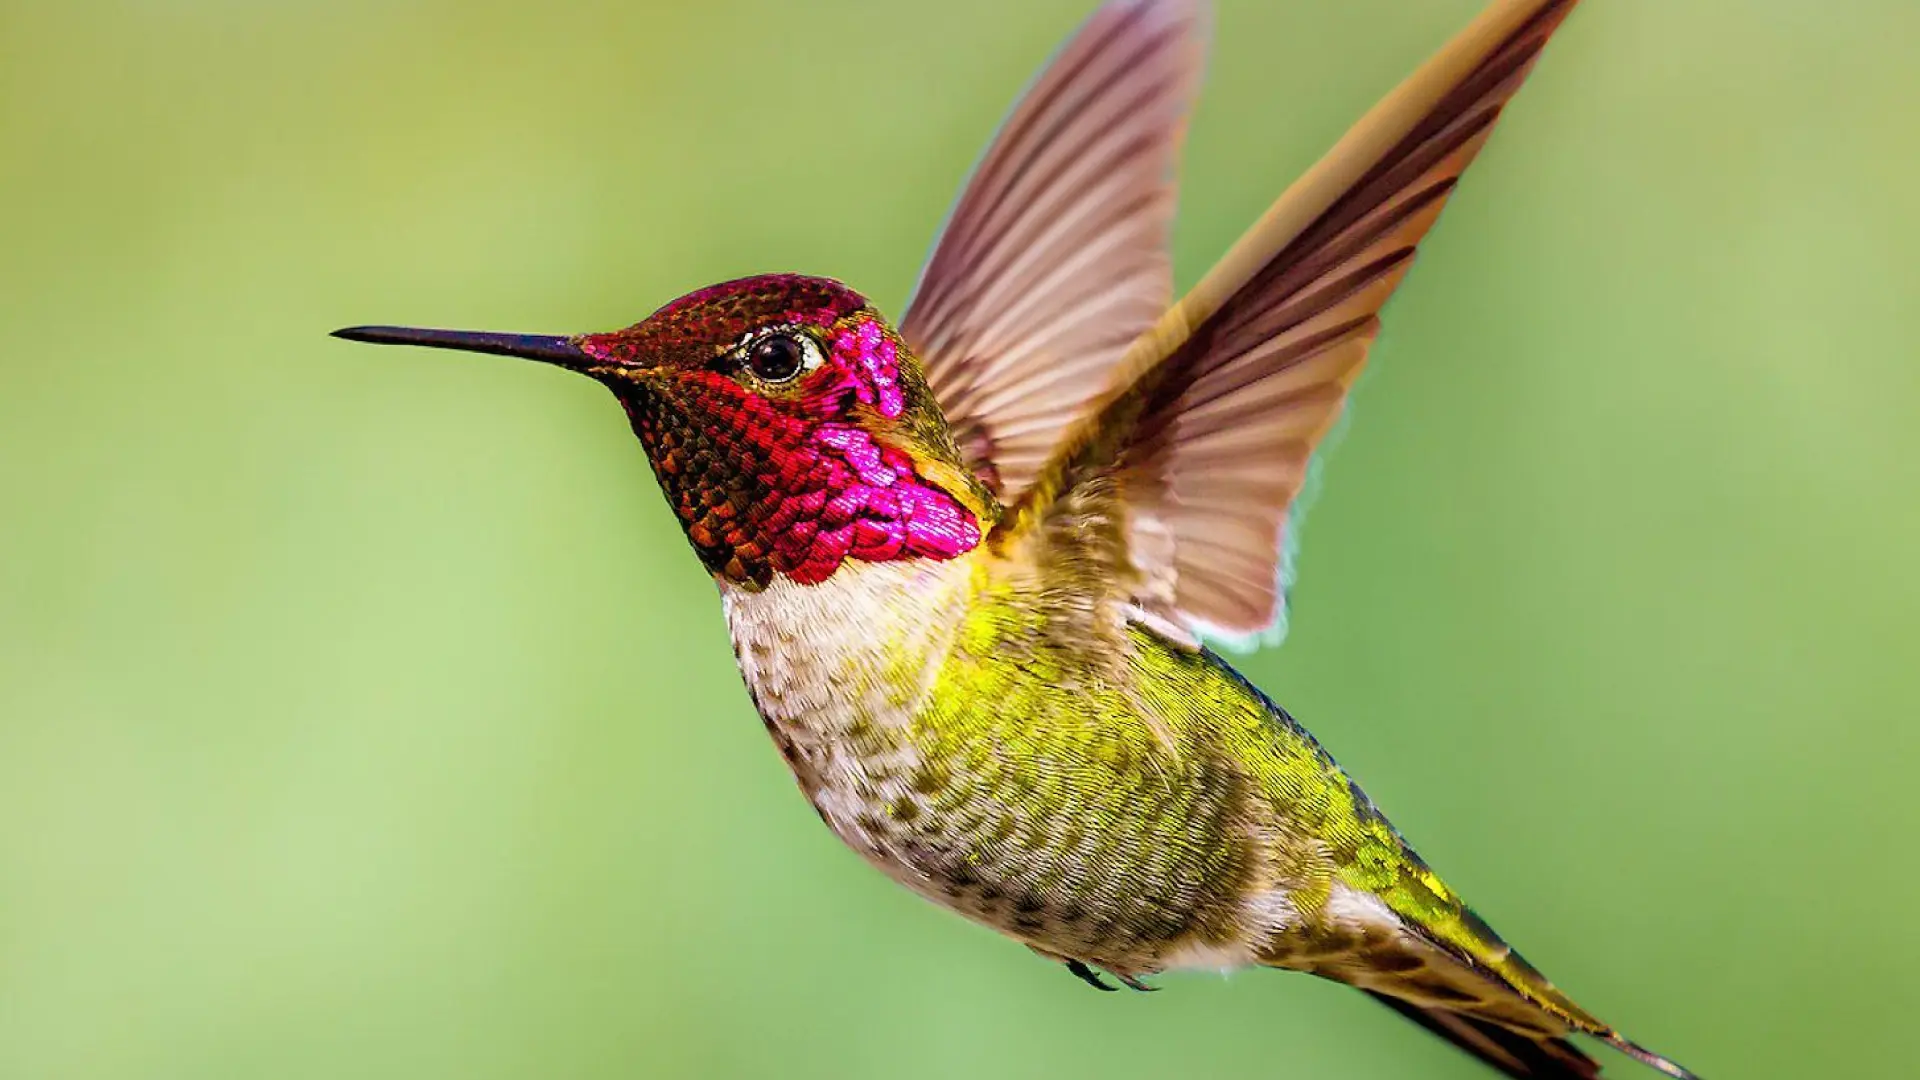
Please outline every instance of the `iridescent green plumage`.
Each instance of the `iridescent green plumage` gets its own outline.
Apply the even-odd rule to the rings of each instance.
[[[826,649],[779,663],[818,682],[824,699],[855,704],[842,721],[828,718],[842,710],[767,699],[769,649],[747,671],[765,710],[803,741],[848,746],[862,764],[844,794],[862,810],[851,824],[860,846],[949,905],[1046,953],[1134,977],[1173,967],[1258,963],[1335,974],[1381,962],[1401,976],[1426,964],[1421,954],[1435,949],[1493,977],[1442,981],[1435,994],[1497,1001],[1500,982],[1561,1024],[1600,1027],[1509,951],[1422,862],[1309,734],[1213,653],[1170,643],[1149,629],[1128,623],[1092,628],[1020,570],[984,554],[961,565],[855,592],[843,616],[891,630],[884,648]],[[1378,897],[1386,908],[1370,926],[1337,909],[1336,890]],[[729,603],[736,630],[750,645],[769,605],[759,598]],[[880,687],[869,708],[848,688]],[[1396,919],[1413,934],[1393,934]]]
[[[1337,887],[1377,896],[1422,937],[1512,984],[1522,996],[1570,1023],[1598,1026],[1507,950],[1416,855],[1306,731],[1210,651],[1182,648],[1141,627],[1126,626],[1119,642],[1055,632],[1043,614],[1045,599],[993,584],[979,590],[910,730],[929,760],[914,790],[932,793],[925,809],[906,799],[888,809],[911,828],[931,810],[940,819],[963,817],[976,804],[998,811],[953,852],[963,865],[993,869],[996,882],[1023,882],[1029,891],[1001,899],[1017,912],[1012,927],[1041,949],[1132,976],[1160,970],[1172,951],[1246,953],[1256,963],[1331,971],[1368,962],[1365,951],[1416,953],[1414,945],[1344,928],[1329,907]],[[1280,892],[1299,919],[1263,936],[1242,920],[1250,896]]]

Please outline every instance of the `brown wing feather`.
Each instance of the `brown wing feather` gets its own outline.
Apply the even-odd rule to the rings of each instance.
[[[1101,401],[1071,427],[1040,475],[999,526],[1000,538],[1063,536],[1060,530],[1035,528],[1068,493],[1096,478],[1124,502],[1126,526],[1102,538],[1135,573],[1124,585],[1131,599],[1153,613],[1223,637],[1258,634],[1277,623],[1285,603],[1279,574],[1289,511],[1303,485],[1314,450],[1339,416],[1379,327],[1378,313],[1410,267],[1417,247],[1547,41],[1578,0],[1499,0],[1384,101],[1281,198],[1202,282],[1131,347]]]
[[[1167,244],[1174,205],[1174,169],[1186,116],[1202,67],[1204,6],[1199,0],[1115,0],[1098,10],[1056,57],[1009,117],[956,203],[900,325],[971,464],[999,494],[1026,488],[1071,419],[1107,384],[1109,370],[1133,340],[1165,312],[1172,293]]]

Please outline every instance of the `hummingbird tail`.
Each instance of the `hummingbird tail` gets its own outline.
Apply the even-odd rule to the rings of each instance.
[[[1514,1080],[1603,1080],[1599,1064],[1565,1038],[1523,1033],[1464,1012],[1428,1007],[1383,992],[1362,988],[1365,993]],[[1696,1075],[1671,1060],[1650,1051],[1608,1028],[1590,1033],[1640,1063],[1674,1080],[1700,1080]]]
[[[1622,1036],[1616,1031],[1608,1031],[1598,1036],[1622,1053],[1674,1080],[1700,1080],[1695,1074],[1669,1059],[1654,1053]]]
[[[1379,991],[1362,989],[1368,995],[1514,1080],[1598,1080],[1601,1075],[1598,1064],[1566,1039],[1523,1034],[1465,1013],[1427,1007]]]

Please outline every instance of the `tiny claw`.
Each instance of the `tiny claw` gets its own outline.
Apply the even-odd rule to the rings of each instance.
[[[1108,984],[1101,979],[1099,974],[1094,971],[1084,963],[1078,960],[1068,960],[1065,965],[1070,973],[1096,989],[1106,992],[1116,992],[1120,988]]]
[[[1141,992],[1157,992],[1160,988],[1146,984],[1134,976],[1121,974],[1116,974],[1114,977],[1120,980],[1124,985],[1133,990]]]

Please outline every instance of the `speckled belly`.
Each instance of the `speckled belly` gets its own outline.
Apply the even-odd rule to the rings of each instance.
[[[831,828],[883,872],[930,899],[1045,952],[1129,972],[1157,971],[1170,953],[1236,946],[1243,934],[1237,921],[1246,885],[1260,859],[1257,838],[1245,826],[1246,785],[1238,772],[1196,745],[1181,746],[1139,711],[1123,681],[1048,668],[1006,635],[1007,619],[980,605],[956,578],[896,564],[862,568],[844,597],[830,600],[820,588],[728,595],[728,613],[743,673],[770,731],[811,801]],[[828,622],[863,628],[860,634],[832,632]],[[910,595],[931,603],[901,604]]]

